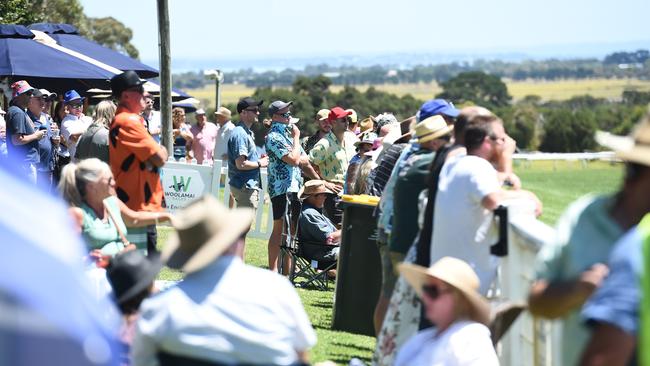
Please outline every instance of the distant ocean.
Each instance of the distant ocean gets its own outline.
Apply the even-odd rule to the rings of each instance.
[[[506,62],[520,62],[526,60],[537,60],[553,58],[561,59],[578,58],[601,58],[610,53],[621,51],[634,51],[638,49],[650,49],[650,40],[618,43],[553,45],[513,50],[476,50],[441,52],[411,52],[383,53],[356,55],[352,54],[342,55],[304,55],[289,57],[268,56],[238,58],[233,56],[190,59],[191,58],[174,58],[172,53],[172,69],[173,73],[211,69],[221,69],[225,72],[250,68],[257,72],[274,71],[280,71],[289,68],[301,70],[310,65],[326,64],[332,66],[340,66],[344,65],[360,67],[366,67],[376,65],[388,66],[397,69],[407,69],[419,65],[441,64],[456,62],[461,63],[479,60],[500,60]],[[144,59],[145,64],[158,67],[158,58],[153,59]]]

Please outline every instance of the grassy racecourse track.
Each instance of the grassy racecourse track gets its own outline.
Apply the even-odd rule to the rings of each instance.
[[[524,187],[536,193],[544,204],[544,213],[539,219],[552,226],[558,217],[570,202],[587,193],[593,192],[602,193],[615,191],[620,184],[622,177],[622,165],[603,162],[590,162],[585,165],[578,161],[537,161],[529,165],[525,163],[516,164],[515,171],[520,177]],[[318,342],[311,352],[312,362],[331,360],[339,364],[346,364],[353,356],[369,363],[374,348],[375,338],[330,330],[334,292],[331,284],[331,290],[326,292],[314,290],[297,289],[318,336]],[[267,268],[267,242],[249,238],[246,250],[246,262],[255,266]],[[164,268],[159,277],[161,279],[176,280],[182,277],[181,273]],[[159,233],[159,241],[163,246],[170,232],[169,228],[161,227]]]
[[[575,96],[588,94],[594,97],[600,97],[610,99],[620,99],[623,91],[627,89],[642,91],[650,91],[650,81],[645,81],[634,79],[591,79],[547,81],[515,81],[504,79],[510,93],[515,101],[519,100],[528,95],[539,95],[543,101],[554,100],[565,100]],[[432,83],[403,84],[390,84],[374,85],[376,89],[401,96],[409,93],[416,98],[422,100],[432,99],[435,94],[441,93],[442,89],[433,81]],[[242,85],[224,84],[222,88],[222,104],[229,104],[236,103],[241,96],[252,95],[256,89]],[[185,91],[202,102],[203,106],[214,106],[215,94],[214,84],[198,89],[190,89]],[[338,92],[344,87],[336,85],[329,89],[334,92]],[[359,90],[364,91],[369,87],[366,85],[355,85]]]

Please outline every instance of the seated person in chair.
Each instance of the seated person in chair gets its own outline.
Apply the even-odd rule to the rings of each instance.
[[[341,230],[337,230],[333,223],[322,213],[327,194],[333,193],[325,186],[325,182],[321,180],[309,180],[301,189],[298,196],[302,202],[302,210],[299,219],[298,230],[298,236],[301,248],[301,255],[312,260],[323,261],[336,261],[338,258],[339,247],[338,247],[341,237]]]

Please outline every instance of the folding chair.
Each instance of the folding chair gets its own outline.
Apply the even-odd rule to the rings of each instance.
[[[323,243],[304,241],[299,240],[300,232],[299,217],[292,221],[290,210],[286,210],[283,226],[282,242],[280,247],[279,264],[278,268],[281,274],[285,274],[293,285],[297,287],[307,287],[312,286],[321,290],[328,290],[329,279],[327,272],[337,267],[337,260],[318,260],[308,255],[309,249],[322,248],[332,249],[332,246]],[[288,269],[284,268],[288,261]]]

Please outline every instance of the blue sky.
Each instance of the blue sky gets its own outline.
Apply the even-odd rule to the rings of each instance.
[[[169,0],[171,27],[172,59],[203,59],[220,58],[231,59],[327,56],[342,54],[363,54],[405,52],[453,53],[458,52],[490,53],[511,52],[526,53],[541,50],[561,57],[575,46],[611,44],[612,50],[624,43],[646,44],[650,49],[650,36],[647,30],[647,18],[650,13],[650,0],[549,0],[539,1],[517,0],[401,0],[397,1],[375,0],[255,0],[237,1]],[[142,61],[157,60],[158,50],[156,0],[113,0],[109,1],[81,0],[87,15],[95,17],[114,16],[134,31],[133,42],[140,52]]]

